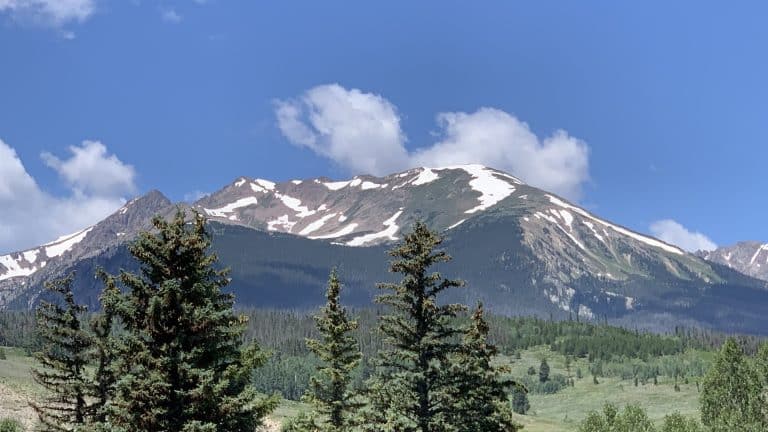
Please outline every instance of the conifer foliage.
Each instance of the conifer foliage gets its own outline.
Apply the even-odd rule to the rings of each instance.
[[[485,321],[483,305],[479,303],[472,316],[471,324],[463,338],[463,343],[454,363],[456,382],[453,398],[454,404],[451,410],[452,423],[458,432],[484,431],[489,432],[515,432],[519,427],[514,421],[507,391],[516,388],[525,395],[526,390],[523,386],[503,376],[509,370],[496,366],[491,362],[498,353],[497,348],[488,342],[489,324]]]
[[[311,421],[312,425],[310,429],[325,432],[347,432],[352,430],[357,409],[361,406],[350,389],[351,374],[360,362],[361,354],[357,341],[351,334],[357,327],[357,323],[349,318],[346,310],[340,303],[341,286],[335,268],[330,275],[326,292],[327,302],[320,314],[315,317],[316,326],[321,336],[320,340],[307,339],[308,348],[324,363],[310,381],[310,388],[307,400],[312,403],[317,418]]]
[[[86,368],[91,358],[92,338],[83,325],[82,319],[87,308],[76,303],[71,288],[73,276],[69,276],[46,283],[46,288],[55,296],[52,301],[42,301],[37,310],[37,332],[44,345],[42,351],[36,353],[35,357],[42,367],[32,369],[33,380],[47,390],[48,396],[40,403],[31,403],[40,420],[44,431],[67,431],[85,424],[91,417],[92,410],[87,401],[92,392],[92,381]]]
[[[117,379],[107,418],[108,429],[119,431],[183,431],[188,432],[211,431],[252,431],[261,425],[263,418],[277,404],[274,398],[260,398],[250,385],[252,370],[265,362],[265,355],[255,344],[242,349],[242,335],[246,320],[233,315],[233,296],[221,292],[228,282],[227,271],[216,269],[217,257],[209,252],[210,242],[203,216],[195,212],[191,221],[187,221],[185,214],[179,209],[171,221],[156,217],[153,221],[155,232],[143,232],[129,250],[142,266],[139,274],[121,272],[117,279],[127,289],[124,294],[115,288],[116,282],[109,276],[104,296],[105,309],[119,320],[125,331],[116,341],[114,362]]]
[[[438,249],[443,239],[421,222],[417,222],[412,232],[405,235],[404,240],[388,253],[396,259],[390,264],[390,271],[403,275],[400,282],[381,284],[380,288],[388,292],[377,297],[377,302],[389,306],[389,314],[380,317],[380,329],[388,346],[380,354],[377,374],[369,386],[370,405],[367,410],[366,427],[376,431],[431,432],[450,430],[451,410],[455,393],[455,380],[452,376],[451,357],[458,352],[460,329],[455,322],[456,315],[465,308],[456,304],[438,304],[438,295],[448,289],[461,286],[462,282],[443,278],[439,273],[429,273],[431,266],[451,260],[445,252]]]

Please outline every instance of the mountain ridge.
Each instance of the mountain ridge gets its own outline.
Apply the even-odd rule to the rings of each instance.
[[[375,283],[387,278],[385,250],[416,220],[422,220],[446,236],[446,247],[457,259],[445,268],[468,280],[472,287],[461,300],[483,299],[501,313],[555,314],[562,317],[574,314],[589,320],[603,316],[621,319],[665,313],[678,321],[700,320],[703,325],[718,327],[754,325],[768,303],[767,283],[741,275],[659,240],[608,221],[553,194],[531,186],[506,173],[476,164],[435,168],[416,168],[382,177],[362,175],[341,182],[322,178],[278,182],[241,176],[218,191],[191,204],[174,204],[156,190],[129,202],[111,216],[80,234],[83,238],[31,274],[9,276],[0,281],[0,307],[32,307],[37,300],[43,281],[72,268],[87,273],[100,265],[112,271],[132,266],[126,245],[138,231],[149,228],[152,215],[170,216],[177,208],[197,210],[209,219],[216,252],[232,270],[232,286],[243,305],[258,304],[279,307],[311,306],[319,297],[330,266],[346,267],[351,297],[361,304],[373,297]],[[79,275],[80,293],[97,307],[97,283]],[[14,259],[21,268],[24,251],[0,257],[0,276],[12,273],[2,260]],[[741,318],[730,304],[747,304]],[[729,290],[741,298],[727,299]],[[751,301],[760,297],[762,306]],[[717,298],[720,306],[708,299]]]

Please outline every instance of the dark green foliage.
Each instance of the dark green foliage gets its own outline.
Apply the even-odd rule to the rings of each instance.
[[[522,387],[517,386],[511,389],[512,408],[514,412],[523,415],[527,413],[530,408],[530,404],[528,398],[526,389]]]
[[[350,335],[357,327],[357,323],[349,319],[346,309],[340,304],[341,285],[334,269],[329,278],[326,296],[327,304],[314,319],[322,339],[307,339],[308,348],[322,361],[316,373],[310,380],[310,388],[306,400],[312,404],[317,420],[313,421],[316,430],[324,432],[346,432],[351,431],[358,410],[362,405],[355,397],[350,388],[353,372],[359,363],[361,356],[356,340]]]
[[[702,423],[710,428],[713,432],[741,430],[745,431],[760,430],[761,417],[759,404],[760,380],[758,375],[745,358],[743,351],[734,339],[728,339],[723,345],[716,357],[713,365],[703,380],[700,401]]]
[[[156,217],[153,222],[156,233],[143,232],[131,247],[131,252],[141,265],[140,273],[121,272],[117,280],[128,290],[124,293],[119,291],[113,278],[109,277],[103,300],[106,308],[120,323],[124,331],[116,341],[115,370],[117,377],[113,399],[109,403],[108,428],[126,431],[251,431],[260,426],[265,415],[273,409],[277,402],[275,398],[262,399],[250,384],[252,371],[264,363],[266,356],[255,343],[242,348],[242,336],[246,325],[245,318],[235,316],[232,309],[233,297],[220,291],[228,283],[226,271],[216,270],[216,256],[209,253],[210,240],[205,228],[205,219],[198,214],[188,223],[183,212],[179,210],[171,222]]]
[[[620,412],[613,404],[606,404],[601,412],[593,411],[587,414],[587,416],[579,425],[578,432],[655,432],[655,428],[644,410],[640,407],[636,405],[628,405]]]
[[[687,418],[678,413],[675,413],[665,416],[663,424],[659,432],[703,432],[703,429],[695,419]]]
[[[450,425],[458,432],[515,432],[519,427],[513,420],[508,391],[514,389],[524,393],[528,391],[521,385],[503,376],[508,373],[508,369],[494,365],[492,361],[498,353],[497,348],[488,342],[489,327],[484,318],[484,307],[480,303],[472,316],[471,324],[463,338],[461,347],[453,363],[455,384],[452,389],[453,393],[451,399],[453,403],[449,411]]]
[[[49,431],[67,431],[76,426],[83,426],[90,418],[92,410],[86,399],[92,395],[92,382],[87,370],[87,366],[91,360],[92,338],[83,327],[81,320],[86,308],[76,303],[71,288],[72,274],[64,278],[47,283],[46,287],[57,303],[45,301],[41,302],[37,310],[37,332],[43,344],[42,351],[35,353],[35,357],[42,367],[32,369],[32,376],[35,382],[42,386],[48,394],[42,401],[31,404],[38,415],[43,429]]]
[[[542,359],[542,361],[539,368],[539,382],[544,383],[546,383],[549,379],[550,368],[546,360],[547,359]]]
[[[533,376],[537,374],[536,368],[534,366],[530,366],[527,370],[527,374],[530,376]]]
[[[23,427],[17,420],[6,418],[0,420],[0,432],[23,432]]]
[[[443,278],[439,273],[429,273],[430,268],[451,259],[444,251],[437,250],[443,240],[422,222],[417,222],[412,232],[406,234],[403,241],[389,252],[395,259],[390,266],[390,271],[402,275],[401,282],[380,284],[380,288],[388,292],[377,297],[377,302],[389,306],[388,313],[380,318],[380,329],[388,346],[380,353],[376,374],[367,386],[370,405],[365,412],[365,428],[372,431],[393,430],[404,432],[435,432],[449,430],[449,417],[453,402],[451,398],[454,394],[451,358],[459,349],[457,338],[462,331],[454,322],[457,314],[465,308],[456,304],[438,304],[438,295],[451,288],[461,286],[462,282]]]
[[[6,360],[7,358],[6,353],[4,348],[0,347],[0,360]]]

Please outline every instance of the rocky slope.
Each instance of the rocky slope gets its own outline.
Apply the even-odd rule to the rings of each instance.
[[[497,313],[578,316],[589,319],[610,319],[637,324],[648,319],[651,327],[684,323],[760,332],[760,316],[768,312],[768,293],[764,283],[598,217],[550,193],[529,186],[503,172],[476,165],[435,168],[419,168],[383,177],[359,176],[343,182],[320,178],[279,183],[243,177],[191,206],[210,218],[215,247],[224,264],[232,268],[232,287],[242,305],[262,305],[278,307],[310,307],[322,302],[322,289],[329,267],[339,265],[352,303],[366,304],[375,293],[375,282],[387,279],[385,249],[419,218],[446,235],[446,247],[456,259],[442,270],[466,279],[469,287],[456,296],[463,301],[485,300]],[[77,269],[80,295],[95,306],[99,284],[89,276],[97,265],[113,270],[133,265],[125,245],[156,213],[169,214],[175,207],[157,192],[133,201],[101,223],[56,244],[0,257],[0,304],[10,307],[31,307],[44,280],[64,271]]]
[[[696,254],[709,261],[721,264],[755,278],[768,281],[768,244],[752,241],[745,241],[729,246],[721,247],[711,251],[701,251]]]

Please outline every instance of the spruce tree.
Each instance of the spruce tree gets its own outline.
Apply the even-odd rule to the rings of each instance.
[[[388,293],[377,296],[377,302],[388,306],[388,313],[380,318],[380,330],[388,346],[380,352],[376,373],[368,385],[369,404],[364,423],[365,431],[438,432],[452,430],[450,422],[451,397],[454,393],[451,360],[458,349],[461,330],[454,322],[458,312],[465,310],[463,306],[455,304],[438,304],[438,296],[451,288],[462,286],[462,282],[443,278],[439,273],[430,273],[430,269],[435,265],[449,261],[450,257],[443,251],[438,249],[443,239],[419,220],[410,233],[406,234],[402,242],[388,253],[396,259],[390,264],[390,271],[401,274],[401,282],[380,284],[380,288]]]
[[[357,322],[349,319],[346,309],[340,304],[340,296],[341,286],[335,268],[330,275],[326,292],[327,302],[320,314],[314,317],[316,326],[321,336],[320,340],[307,339],[308,348],[324,363],[317,370],[317,374],[310,379],[310,388],[306,400],[312,404],[316,415],[313,430],[324,432],[346,432],[351,431],[357,411],[361,405],[350,390],[351,374],[360,362],[361,355],[357,341],[350,333],[357,328]]]
[[[92,338],[83,326],[82,319],[87,307],[76,304],[71,287],[73,274],[63,278],[45,283],[46,288],[53,296],[52,301],[41,301],[36,312],[37,334],[43,344],[42,350],[33,355],[43,368],[32,368],[32,378],[47,391],[48,395],[40,402],[31,403],[39,418],[44,431],[66,431],[85,425],[90,419],[91,409],[87,399],[91,392],[92,382],[88,374],[87,367],[91,358]]]
[[[542,359],[539,369],[539,382],[544,383],[546,383],[549,379],[550,368],[546,360],[547,359]]]
[[[489,325],[484,318],[483,304],[478,305],[472,316],[471,323],[463,339],[462,345],[453,365],[456,383],[452,397],[453,404],[450,410],[451,422],[457,432],[515,432],[519,427],[514,421],[507,390],[517,388],[525,393],[525,387],[502,376],[510,370],[496,366],[492,362],[498,351],[496,347],[488,342]]]
[[[758,375],[747,361],[741,348],[733,338],[729,338],[722,346],[713,363],[703,380],[700,402],[701,418],[703,425],[707,426],[714,432],[741,430],[746,431],[759,430],[760,411],[756,396],[758,392],[759,382]]]
[[[117,280],[128,290],[124,293],[108,288],[116,282],[109,281],[104,303],[124,329],[115,347],[115,370],[118,378],[107,418],[107,428],[116,431],[214,431],[254,431],[276,404],[276,398],[261,398],[250,384],[253,369],[265,363],[266,356],[255,344],[243,347],[242,336],[247,320],[233,313],[233,296],[221,291],[228,284],[227,271],[217,269],[217,257],[209,251],[211,240],[206,230],[204,217],[194,211],[192,221],[187,221],[185,214],[180,208],[170,222],[157,216],[153,221],[155,231],[141,233],[129,250],[142,266],[139,273],[121,272]]]

